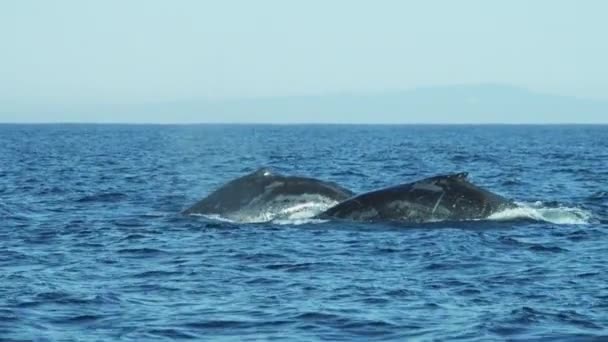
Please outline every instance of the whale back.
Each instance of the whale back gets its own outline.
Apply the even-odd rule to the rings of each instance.
[[[489,191],[470,182],[467,173],[462,173],[453,175],[434,177],[427,180],[427,181],[442,189],[440,196],[433,204],[436,213],[439,208],[448,215],[447,219],[455,220],[466,219],[477,219],[484,218],[498,211],[515,206],[512,202],[504,197]],[[432,202],[435,196],[428,196]]]
[[[510,201],[503,197],[488,191],[469,182],[467,172],[431,177],[415,182],[403,184],[362,194],[341,203],[329,209],[320,215],[321,218],[340,218],[365,221],[382,220],[394,220],[412,222],[422,222],[442,220],[456,220],[484,218],[493,213],[513,205]]]
[[[266,168],[261,168],[253,172],[244,176],[235,179],[222,186],[183,212],[186,214],[194,213],[205,214],[222,214],[228,212],[235,211],[252,201],[255,197],[264,192],[265,187],[278,177],[272,171]]]
[[[312,178],[279,175],[267,168],[261,168],[251,173],[231,181],[213,192],[205,198],[183,212],[187,214],[195,213],[202,214],[222,214],[238,212],[244,209],[251,210],[262,207],[288,207],[296,202],[305,200],[305,195],[317,196],[330,202],[339,202],[354,196],[353,192],[332,182],[326,182]],[[282,204],[272,203],[282,200]]]

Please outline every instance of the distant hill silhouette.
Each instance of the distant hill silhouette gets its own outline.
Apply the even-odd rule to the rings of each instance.
[[[54,112],[64,118],[58,121],[174,123],[404,123],[608,123],[608,102],[532,92],[522,88],[500,85],[476,85],[472,86],[445,86],[420,88],[406,91],[359,94],[342,94],[257,98],[238,100],[210,101],[197,100],[143,105],[119,106],[103,106],[96,108],[74,109]]]

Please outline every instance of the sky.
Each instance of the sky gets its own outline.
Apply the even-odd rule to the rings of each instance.
[[[491,84],[506,84],[545,93],[608,101],[608,46],[606,42],[608,1],[517,0],[503,1],[479,0],[372,1],[342,0],[266,0],[246,1],[164,0],[90,0],[21,0],[0,2],[0,105],[0,123],[33,108],[94,108],[101,105],[130,105],[199,100],[234,100],[268,97],[390,92],[435,86]],[[53,121],[52,114],[42,113],[34,120]]]

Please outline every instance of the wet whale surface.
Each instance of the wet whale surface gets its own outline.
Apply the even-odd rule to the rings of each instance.
[[[503,210],[517,207],[513,202],[499,195],[484,189],[468,181],[468,173],[458,173],[431,177],[410,183],[390,187],[361,194],[336,205],[318,216],[325,219],[338,218],[359,221],[397,221],[417,223],[421,222],[454,221],[481,219]]]
[[[353,192],[337,184],[312,178],[296,176],[288,176],[277,173],[268,168],[261,168],[253,172],[228,182],[183,212],[185,214],[196,214],[217,216],[217,218],[240,222],[266,222],[275,219],[291,219],[300,217],[309,218],[353,196]]]
[[[409,183],[389,187],[354,196],[353,192],[337,184],[307,177],[281,175],[267,168],[261,168],[253,172],[228,182],[189,208],[182,212],[187,215],[198,214],[217,219],[245,223],[266,222],[274,220],[303,218],[336,219],[346,219],[356,221],[396,221],[414,223],[469,220],[482,219],[500,211],[517,207],[512,201],[473,184],[468,179],[468,173],[459,173],[435,176]]]

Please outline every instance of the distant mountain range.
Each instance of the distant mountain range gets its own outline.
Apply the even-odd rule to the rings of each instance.
[[[593,100],[532,92],[522,88],[499,85],[479,85],[475,86],[450,86],[419,88],[407,91],[358,94],[342,94],[257,98],[237,100],[209,101],[198,100],[139,105],[104,105],[91,108],[50,108],[28,111],[16,116],[22,120],[6,120],[7,114],[0,113],[0,121],[11,121],[32,122],[42,114],[53,122],[116,122],[167,123],[398,123],[402,124],[421,123],[608,123],[608,101]]]

